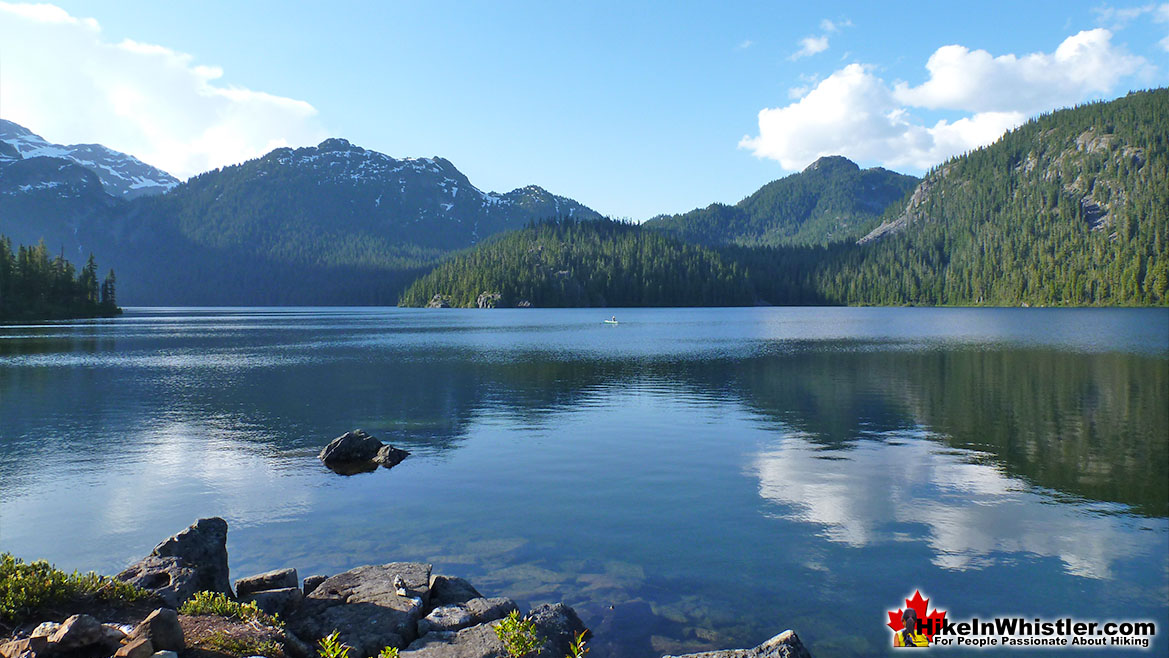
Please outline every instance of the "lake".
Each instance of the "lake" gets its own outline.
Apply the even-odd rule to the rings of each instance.
[[[816,657],[891,653],[888,616],[918,589],[954,619],[1002,616],[1157,621],[1156,654],[1166,653],[1169,601],[1169,310],[837,308],[472,310],[345,308],[143,309],[115,320],[0,327],[0,549],[27,559],[46,558],[62,568],[116,572],[201,516],[225,517],[233,578],[291,565],[303,576],[398,560],[432,561],[436,572],[467,577],[487,596],[512,596],[524,605],[563,599],[595,633],[593,656],[646,658],[672,652],[751,646],[787,628],[795,629]],[[329,440],[355,427],[413,453],[395,468],[347,477],[325,470],[315,455]]]

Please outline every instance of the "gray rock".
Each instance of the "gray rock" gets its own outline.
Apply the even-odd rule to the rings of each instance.
[[[433,575],[430,582],[430,601],[433,606],[442,606],[457,603],[464,603],[472,599],[483,597],[467,580],[461,578],[439,575]]]
[[[477,296],[476,304],[477,308],[483,309],[488,308],[496,308],[502,297],[501,293],[484,291]]]
[[[537,654],[537,658],[563,658],[568,654],[570,646],[575,637],[587,629],[572,608],[560,603],[544,604],[532,609],[526,617],[535,625],[537,635],[543,644]]]
[[[361,429],[355,429],[334,439],[319,453],[318,458],[327,465],[334,463],[341,463],[373,460],[382,446],[382,442],[371,436]]]
[[[40,624],[34,629],[30,635],[30,637],[45,637],[47,638],[57,631],[61,624],[56,622],[47,621]]]
[[[215,517],[199,520],[191,526],[156,546],[150,555],[118,574],[117,578],[154,592],[170,607],[176,607],[196,592],[204,590],[232,595],[229,577],[228,558],[226,547],[227,523],[223,519]]]
[[[387,468],[393,467],[405,459],[410,453],[407,451],[388,445],[384,445],[378,452],[373,461]]]
[[[325,575],[315,575],[304,578],[303,593],[306,597],[313,592],[316,588],[329,577]]]
[[[54,644],[54,651],[70,651],[99,644],[105,639],[105,631],[101,624],[94,618],[86,613],[72,616],[65,620],[49,638],[49,643]]]
[[[289,630],[285,629],[283,647],[285,655],[291,658],[318,658],[318,652],[316,648],[301,639]]]
[[[500,598],[476,598],[463,603],[458,603],[434,608],[428,616],[418,622],[418,635],[423,636],[432,631],[443,632],[456,631],[483,623],[500,619],[513,611],[518,611],[518,607],[511,599],[499,597]]]
[[[152,611],[129,635],[130,641],[143,637],[150,639],[153,647],[154,651],[183,651],[186,647],[182,628],[175,610],[167,608],[162,608]]]
[[[278,614],[282,616],[288,616],[299,608],[304,596],[297,586],[259,591],[240,597],[242,602],[255,602],[258,608],[268,614]]]
[[[103,624],[103,637],[102,644],[106,646],[117,646],[127,639],[127,634],[118,626],[111,624]]]
[[[425,308],[450,308],[450,303],[448,298],[436,293],[427,304]]]
[[[662,658],[811,658],[811,655],[796,635],[793,630],[787,630],[750,649],[740,649],[724,650],[690,654],[686,654],[679,656],[666,656]]]
[[[299,610],[290,620],[290,627],[299,637],[321,638],[336,630],[340,630],[340,641],[353,648],[348,658],[365,658],[376,655],[386,646],[403,648],[416,638],[417,624],[429,599],[430,565],[417,563],[391,563],[383,565],[366,565],[328,578],[313,590],[304,600]],[[409,596],[398,596],[394,582],[395,576],[401,577]]]
[[[0,644],[0,655],[4,658],[19,658],[34,657],[38,655],[45,655],[49,643],[47,636],[37,636]]]
[[[293,587],[298,587],[299,582],[297,573],[294,568],[286,568],[271,571],[235,580],[236,593],[239,598],[243,598],[255,592]]]
[[[388,446],[360,429],[356,429],[332,440],[317,456],[327,467],[339,473],[347,475],[376,469],[377,465],[391,467],[401,462],[409,453],[403,450]]]
[[[495,631],[498,621],[494,621],[463,629],[456,632],[432,632],[411,644],[406,651],[400,652],[400,658],[511,658]]]
[[[155,653],[150,639],[146,637],[139,637],[120,647],[114,654],[115,658],[150,658]]]

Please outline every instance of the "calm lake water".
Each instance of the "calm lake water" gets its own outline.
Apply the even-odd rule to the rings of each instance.
[[[751,645],[793,627],[817,657],[891,653],[887,614],[919,589],[952,618],[1025,617],[1152,620],[1159,624],[1154,653],[1164,656],[1169,640],[1169,310],[911,309],[621,309],[618,326],[601,324],[605,310],[296,309],[134,309],[118,320],[0,328],[0,549],[67,568],[114,573],[199,517],[226,517],[233,577],[293,565],[302,576],[397,560],[433,561],[436,572],[468,577],[487,596],[509,595],[526,605],[563,599],[594,629],[594,656],[646,658],[664,653]],[[327,471],[315,458],[321,445],[358,426],[414,454],[394,469],[346,477]]]

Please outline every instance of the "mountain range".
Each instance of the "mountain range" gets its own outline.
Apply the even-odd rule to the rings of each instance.
[[[718,271],[718,289],[736,290],[732,304],[749,288],[756,302],[852,304],[984,304],[1007,305],[1162,304],[1169,302],[1169,90],[1157,89],[1043,115],[1004,135],[996,143],[940,164],[920,179],[879,168],[863,169],[841,156],[822,157],[804,170],[767,184],[735,205],[716,204],[679,215],[656,217],[637,229],[607,227],[594,210],[533,185],[502,194],[481,191],[443,157],[398,159],[333,138],[311,148],[278,149],[251,161],[198,175],[183,183],[128,156],[97,145],[55,146],[10,121],[0,125],[0,233],[27,245],[43,238],[50,249],[83,261],[90,251],[118,272],[119,302],[128,305],[273,304],[391,304],[415,280],[445,261],[453,263],[409,296],[415,304],[428,291],[444,297],[443,282],[458,282],[461,304],[478,297],[468,286],[526,276],[558,304],[639,299],[678,304],[697,271]],[[496,247],[492,237],[549,220],[571,228],[536,231]],[[658,267],[637,271],[626,257],[651,244]],[[554,275],[577,282],[554,293],[544,277]],[[640,271],[650,296],[627,290]],[[519,252],[541,244],[552,250],[533,258]],[[493,249],[491,257],[477,257],[465,249]],[[622,292],[603,290],[605,281],[618,282]],[[689,244],[716,251],[692,251]]]
[[[91,252],[119,273],[119,299],[122,304],[393,304],[406,284],[450,252],[473,245],[482,238],[552,216],[592,219],[600,216],[582,204],[531,185],[502,194],[480,191],[450,162],[440,157],[398,159],[353,145],[343,139],[328,139],[316,147],[274,150],[261,158],[200,174],[182,183],[127,156],[100,146],[54,146],[19,125],[5,122],[0,158],[0,232],[26,245],[42,239],[54,250],[82,260]],[[116,187],[132,179],[137,187]]]

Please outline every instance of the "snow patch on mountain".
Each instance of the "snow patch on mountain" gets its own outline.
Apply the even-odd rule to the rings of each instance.
[[[25,159],[36,157],[50,157],[68,160],[94,172],[101,182],[104,190],[112,196],[128,199],[146,195],[165,193],[180,183],[178,179],[127,154],[119,152],[98,144],[59,145],[51,143],[20,125],[0,118],[0,140],[12,147]]]

